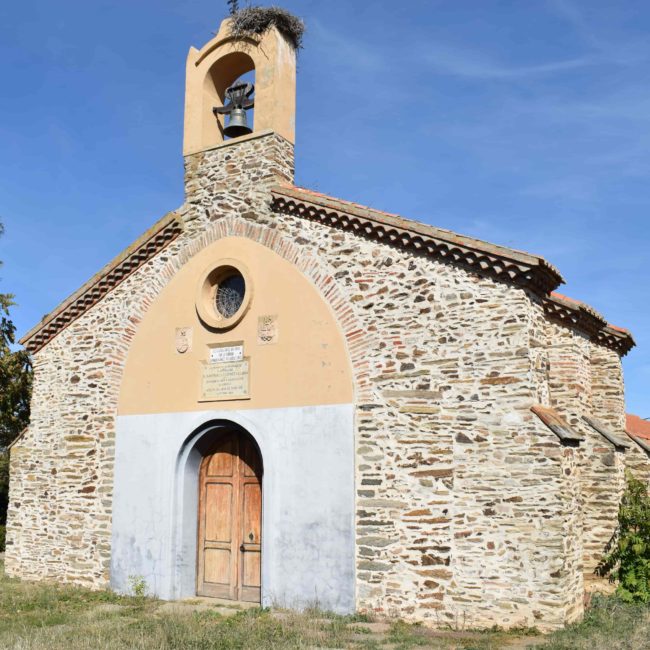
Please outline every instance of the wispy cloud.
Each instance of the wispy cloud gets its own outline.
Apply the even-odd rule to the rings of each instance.
[[[381,48],[360,39],[345,36],[316,20],[310,28],[313,45],[327,56],[328,65],[337,68],[344,68],[349,71],[370,72],[385,71],[387,66],[402,66],[410,63],[416,51],[418,60],[423,62],[440,73],[478,79],[511,79],[560,73],[598,64],[603,58],[590,55],[523,66],[512,66],[495,60],[489,53],[456,47],[438,42],[412,42],[407,55],[403,50],[388,51],[385,45]]]
[[[456,48],[437,44],[433,45],[428,44],[423,52],[423,58],[426,63],[439,73],[462,77],[484,80],[509,80],[561,73],[595,65],[600,62],[598,58],[591,56],[578,57],[564,60],[544,62],[536,64],[523,66],[511,66],[491,59],[490,55],[480,52],[474,52],[468,49]]]
[[[568,178],[557,178],[542,182],[533,182],[521,188],[520,193],[521,195],[535,198],[568,200],[580,202],[587,202],[593,199],[595,195],[595,184],[593,180],[583,176],[575,176]]]
[[[569,0],[547,0],[547,5],[552,12],[568,24],[581,42],[595,53],[599,53],[603,60],[624,65],[631,64],[646,59],[648,55],[647,39],[637,40],[628,32],[623,35],[617,34],[617,29],[608,21],[606,30],[599,29],[593,19],[593,12],[586,12],[576,3]],[[621,4],[617,9],[625,11],[625,5]]]
[[[353,38],[336,31],[318,20],[313,20],[310,24],[310,46],[315,48],[327,59],[328,65],[336,69],[344,68],[351,71],[360,70],[368,72],[379,71],[385,65],[386,59],[385,52],[376,47],[357,38]]]
[[[547,0],[547,4],[551,11],[567,22],[575,31],[580,37],[593,46],[599,49],[602,44],[599,38],[597,38],[590,23],[578,6],[569,0]]]
[[[622,36],[611,26],[605,31],[598,29],[587,14],[576,4],[568,0],[547,0],[547,5],[552,13],[565,23],[577,37],[574,43],[583,52],[576,56],[551,60],[546,60],[520,65],[501,60],[490,52],[452,45],[441,42],[429,42],[419,46],[423,60],[439,73],[455,76],[480,80],[519,80],[561,74],[598,66],[630,66],[649,59],[650,50],[646,39],[641,40],[630,37],[629,32]]]

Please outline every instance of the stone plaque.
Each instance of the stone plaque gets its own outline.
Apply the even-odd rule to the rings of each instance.
[[[216,363],[238,361],[243,360],[243,344],[230,344],[211,348],[209,359],[211,363]]]
[[[207,363],[203,365],[200,401],[220,401],[244,399],[250,399],[249,378],[249,359],[245,358],[238,361],[231,361],[215,363]]]
[[[278,337],[278,319],[277,315],[263,315],[258,318],[258,344],[263,345],[273,344],[277,343]]]
[[[176,328],[175,337],[175,346],[177,353],[184,354],[192,350],[193,328],[189,327],[182,327],[180,328]]]

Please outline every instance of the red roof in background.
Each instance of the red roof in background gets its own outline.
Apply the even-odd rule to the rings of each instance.
[[[650,421],[645,420],[638,416],[630,414],[626,414],[626,432],[630,435],[650,441]]]

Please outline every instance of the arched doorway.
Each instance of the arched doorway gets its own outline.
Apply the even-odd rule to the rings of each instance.
[[[261,591],[262,478],[262,462],[256,443],[250,435],[241,430],[229,429],[219,435],[205,451],[199,470],[197,563],[197,595],[260,603]]]

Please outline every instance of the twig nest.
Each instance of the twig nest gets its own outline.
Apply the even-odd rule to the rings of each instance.
[[[235,37],[239,38],[253,34],[260,35],[267,31],[270,27],[275,26],[278,30],[296,50],[301,49],[305,28],[304,21],[283,8],[275,6],[268,7],[252,6],[234,12],[231,17],[231,34]]]

